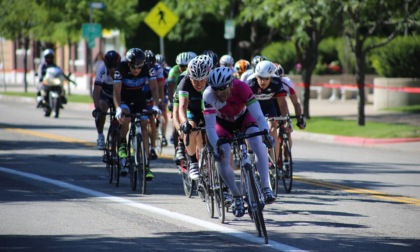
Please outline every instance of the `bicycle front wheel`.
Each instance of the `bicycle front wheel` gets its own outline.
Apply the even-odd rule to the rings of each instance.
[[[162,131],[162,125],[159,120],[156,126],[157,128],[157,134],[155,142],[155,146],[157,154],[160,156],[162,155],[163,148],[162,139],[163,138]]]
[[[130,134],[129,140],[129,144],[127,149],[128,153],[128,159],[127,157],[129,168],[129,173],[131,190],[134,191],[136,190],[137,186],[137,172],[138,174],[135,158],[135,154],[137,150],[137,147],[136,136],[132,137]]]
[[[277,171],[277,162],[274,161],[275,157],[275,149],[274,147],[270,149],[269,150],[268,156],[269,160],[269,175],[271,186],[273,190],[275,196],[276,198],[278,193],[279,179]]]
[[[247,187],[248,191],[248,211],[254,223],[259,237],[264,237],[265,244],[268,244],[268,237],[262,211],[264,206],[260,197],[261,193],[257,184],[255,177],[255,173],[253,167],[247,163],[245,180],[248,185]]]
[[[292,188],[293,180],[293,164],[292,155],[290,147],[290,143],[288,139],[284,139],[283,152],[283,156],[282,161],[283,159],[282,166],[282,179],[284,188],[287,193],[290,193]],[[284,162],[284,160],[288,160],[288,163]]]
[[[113,175],[112,175],[114,182],[117,187],[119,186],[120,174],[121,166],[120,159],[118,154],[118,150],[120,143],[121,139],[120,138],[120,131],[118,127],[112,131],[112,142],[111,147],[112,145],[111,156],[111,161],[114,165],[113,170]]]
[[[135,141],[136,145],[135,146],[135,156],[134,154],[135,160],[135,164],[137,172],[140,192],[142,194],[146,194],[146,184],[147,186],[146,179],[146,171],[147,161],[145,149],[143,141],[143,138],[141,134],[136,134]]]

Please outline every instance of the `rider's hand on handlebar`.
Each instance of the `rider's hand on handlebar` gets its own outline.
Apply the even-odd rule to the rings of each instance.
[[[122,123],[123,120],[122,120],[124,116],[121,107],[118,107],[116,110],[115,116],[120,123]]]
[[[152,110],[156,112],[157,114],[161,114],[162,113],[158,106],[156,106],[156,105],[152,107]]]
[[[192,128],[192,126],[188,123],[190,122],[186,121],[185,122],[181,124],[180,129],[184,134],[189,134]]]
[[[301,129],[305,129],[306,127],[306,121],[304,116],[302,114],[298,119],[298,121],[296,125]]]
[[[270,135],[268,134],[263,136],[263,141],[267,148],[270,149],[274,146],[274,138]]]

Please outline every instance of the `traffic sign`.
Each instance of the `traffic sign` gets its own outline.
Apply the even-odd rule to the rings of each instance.
[[[235,28],[234,21],[230,19],[231,20],[225,20],[225,24],[224,37],[226,39],[234,39],[235,37]]]
[[[82,34],[84,38],[88,39],[91,37],[95,38],[100,37],[101,37],[102,33],[102,28],[101,24],[97,23],[83,23],[82,26]]]
[[[95,38],[92,38],[92,37],[88,39],[88,47],[91,48],[91,49],[95,47],[96,43]]]
[[[161,2],[159,2],[156,6],[152,8],[148,15],[146,17],[144,21],[158,36],[163,37],[169,32],[178,21],[179,19],[176,14],[173,13],[166,5]]]

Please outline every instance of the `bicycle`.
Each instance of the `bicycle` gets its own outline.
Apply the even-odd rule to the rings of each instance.
[[[186,159],[187,160],[180,160],[180,164],[178,165],[179,169],[179,172],[182,178],[184,192],[187,197],[191,198],[195,188],[197,187],[196,182],[196,181],[191,179],[189,176],[189,168],[191,161],[185,147],[185,152],[184,152]],[[204,131],[206,127],[195,127],[191,129],[191,132],[198,131]],[[186,139],[185,146],[189,146],[189,135],[190,134],[186,135]]]
[[[294,116],[292,117],[288,115],[286,116],[271,117],[267,120],[274,120],[278,122],[278,127],[277,129],[278,133],[278,137],[280,141],[279,149],[272,148],[272,155],[269,155],[269,161],[272,165],[270,167],[270,177],[272,182],[274,182],[273,191],[277,197],[278,189],[278,180],[282,179],[283,186],[286,192],[286,193],[290,193],[292,188],[293,180],[293,162],[291,148],[287,130],[291,124],[291,118],[297,118]],[[277,150],[278,158],[275,162],[271,157],[275,157],[274,154]],[[288,163],[284,162],[284,160],[288,160]]]
[[[216,165],[213,153],[213,149],[207,140],[203,147],[200,151],[199,170],[199,182],[197,190],[202,200],[206,202],[207,209],[209,213],[210,218],[215,218],[215,210],[217,210],[217,216],[221,223],[225,223],[225,214],[230,205],[226,205],[224,197],[224,189],[227,187],[222,178]],[[214,203],[216,203],[216,207],[215,207]]]
[[[105,145],[105,149],[103,151],[102,161],[106,164],[106,168],[108,173],[108,180],[110,184],[115,183],[117,187],[119,186],[120,162],[118,154],[118,148],[120,140],[120,126],[115,116],[115,108],[111,104],[109,113],[98,113],[92,114],[96,121],[98,120],[100,115],[105,115],[105,116],[109,115],[109,127],[107,133]]]
[[[161,115],[157,115],[155,116],[156,130],[157,128],[156,134],[155,147],[157,155],[160,156],[162,155],[163,147],[163,142],[162,144],[163,136],[163,131],[162,126],[163,128],[161,121]]]
[[[130,114],[124,114],[124,116],[131,118],[131,122],[129,131],[129,135],[127,147],[127,158],[121,159],[126,161],[120,162],[122,166],[123,165],[128,166],[129,170],[130,178],[130,184],[132,191],[135,191],[137,187],[137,180],[139,185],[140,194],[146,194],[147,183],[146,182],[146,170],[148,163],[148,158],[146,155],[143,136],[140,122],[142,121],[141,117],[147,117],[152,113],[148,111],[146,112]]]
[[[244,200],[247,204],[246,209],[254,223],[259,237],[264,236],[264,240],[265,244],[268,244],[268,237],[264,218],[262,213],[265,203],[265,199],[260,186],[256,168],[249,160],[247,146],[245,142],[245,139],[258,136],[268,136],[268,131],[266,130],[248,134],[235,131],[233,137],[230,139],[219,139],[217,149],[223,144],[227,143],[231,144],[232,148],[238,148],[235,152],[240,153],[239,158],[239,162],[241,173],[241,186],[244,196]]]

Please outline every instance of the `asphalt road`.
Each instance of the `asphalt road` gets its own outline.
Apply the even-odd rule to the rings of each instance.
[[[42,111],[34,109],[34,104],[20,101],[0,100],[0,201],[0,250],[35,251],[95,251],[106,250],[129,251],[289,251],[296,250],[321,251],[420,251],[420,221],[419,214],[420,200],[419,175],[420,161],[417,153],[397,150],[323,143],[298,139],[294,142],[295,180],[291,195],[282,191],[276,203],[266,206],[264,213],[270,241],[269,245],[264,245],[261,238],[257,237],[249,217],[237,218],[228,212],[226,224],[222,224],[216,219],[209,219],[204,203],[196,196],[190,199],[183,194],[181,178],[170,158],[161,158],[151,164],[156,177],[153,182],[148,183],[148,195],[141,195],[130,190],[128,178],[123,178],[119,188],[107,183],[104,166],[101,162],[101,153],[94,148],[96,134],[90,108],[86,105],[68,105],[58,119],[42,117]],[[165,157],[169,157],[173,150],[171,146],[165,150]]]

